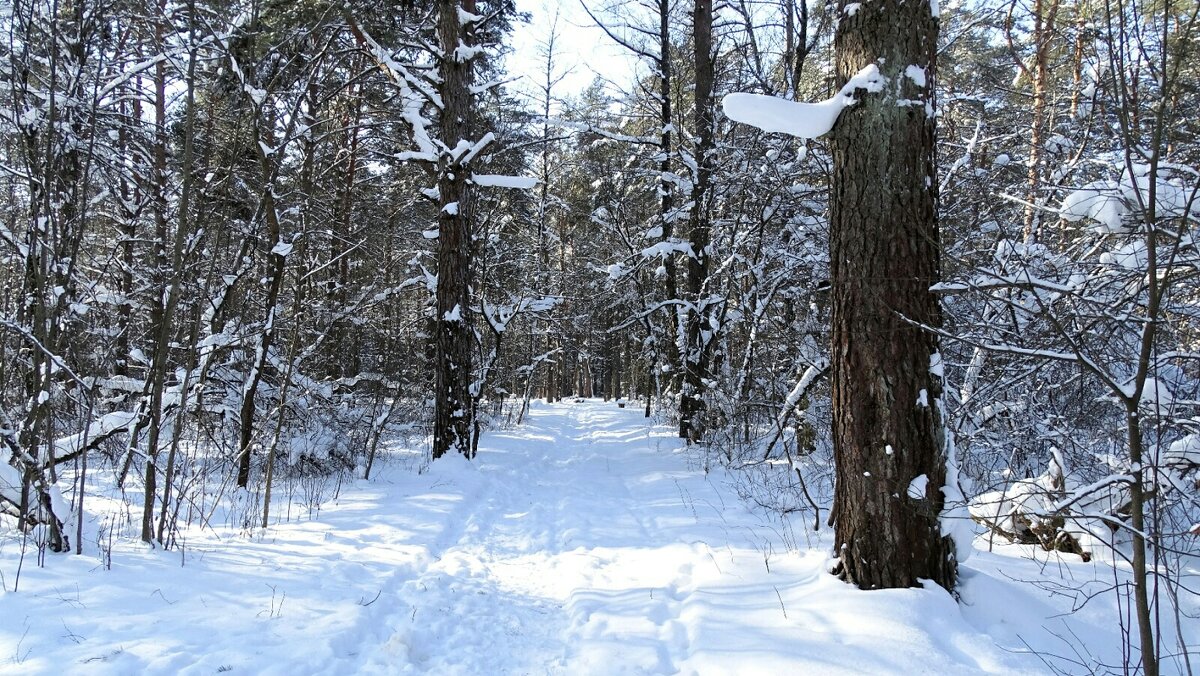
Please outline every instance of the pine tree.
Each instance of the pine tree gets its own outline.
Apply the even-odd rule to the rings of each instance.
[[[842,83],[869,69],[877,68],[883,84],[876,93],[856,90],[857,103],[844,111],[834,129],[830,237],[832,312],[833,438],[838,475],[833,510],[840,577],[865,589],[915,586],[927,578],[949,589],[955,584],[956,564],[953,542],[941,534],[939,517],[944,501],[941,490],[946,478],[939,380],[930,370],[937,347],[937,337],[920,326],[938,326],[941,312],[930,288],[939,278],[939,241],[936,212],[934,81],[938,24],[930,3],[883,0],[861,5],[840,2],[842,18],[835,39],[837,76]]]

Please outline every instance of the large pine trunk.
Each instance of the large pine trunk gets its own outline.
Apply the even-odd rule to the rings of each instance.
[[[439,168],[438,185],[442,207],[439,217],[439,237],[437,253],[437,284],[435,306],[435,399],[433,453],[435,459],[449,452],[457,452],[471,458],[471,399],[470,394],[472,337],[469,316],[469,292],[472,245],[471,236],[472,197],[467,184],[469,170],[458,160],[444,153]],[[471,138],[473,114],[471,98],[472,68],[470,61],[456,58],[456,49],[460,44],[467,48],[473,44],[472,31],[461,24],[456,0],[439,0],[437,28],[439,39],[445,53],[440,70],[443,107],[441,115],[443,141],[451,148]],[[472,14],[475,10],[475,0],[464,0],[463,9]]]
[[[696,135],[694,180],[690,197],[692,204],[689,220],[689,233],[691,252],[687,262],[687,299],[694,305],[686,312],[685,351],[683,357],[684,374],[680,403],[680,419],[679,436],[694,442],[700,441],[703,424],[698,418],[703,415],[705,385],[710,354],[710,341],[715,339],[713,328],[709,320],[710,310],[703,301],[709,273],[710,228],[709,207],[712,158],[710,154],[714,147],[712,100],[714,83],[713,40],[713,13],[711,0],[695,0],[693,17],[695,81],[694,98],[694,126]]]
[[[864,589],[918,586],[923,578],[952,589],[957,571],[953,543],[941,533],[939,522],[946,474],[944,433],[938,407],[941,379],[930,373],[931,357],[937,350],[937,337],[907,320],[934,327],[940,323],[939,303],[929,289],[939,278],[939,241],[936,214],[934,79],[937,22],[927,1],[877,0],[848,13],[843,0],[835,46],[838,78],[843,82],[875,63],[886,80],[880,93],[857,92],[858,103],[844,111],[833,133],[834,168],[830,234],[833,305],[832,329],[833,433],[838,476],[833,513],[840,576]]]
[[[672,175],[673,138],[674,120],[672,111],[673,91],[673,68],[671,55],[670,10],[670,0],[658,0],[657,5],[659,24],[659,86],[660,122],[661,128],[659,162],[659,176],[661,243],[671,243],[675,236],[676,205],[675,200],[676,185],[668,178]],[[673,390],[680,378],[681,368],[679,339],[681,335],[681,314],[672,306],[668,306],[663,319],[663,331],[664,339],[658,348],[666,364],[670,366],[668,374],[668,388]],[[674,253],[667,253],[662,260],[663,275],[662,280],[665,299],[672,301],[679,299],[677,284],[677,269]]]

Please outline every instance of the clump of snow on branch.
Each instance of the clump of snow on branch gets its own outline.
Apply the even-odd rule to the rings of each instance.
[[[1134,165],[1132,174],[1125,170],[1117,181],[1106,179],[1090,182],[1066,196],[1059,208],[1060,217],[1070,222],[1089,220],[1096,222],[1093,228],[1099,232],[1116,233],[1129,233],[1135,228],[1136,213],[1151,203],[1151,189],[1150,167],[1146,165]],[[1154,205],[1157,215],[1169,217],[1188,216],[1190,191],[1178,181],[1155,177],[1154,182]],[[1197,215],[1193,207],[1191,215]]]
[[[472,174],[472,181],[477,185],[487,187],[496,187],[514,189],[531,189],[538,184],[538,180],[533,177],[480,174]]]
[[[726,116],[735,121],[750,125],[768,132],[784,133],[801,138],[817,138],[829,132],[844,109],[857,103],[856,92],[860,89],[873,93],[882,91],[887,79],[880,73],[877,64],[871,64],[856,73],[837,94],[827,100],[815,103],[795,102],[772,96],[742,93],[735,93],[725,96],[722,103]]]
[[[1200,467],[1200,435],[1190,434],[1171,443],[1161,458],[1153,458],[1159,466],[1185,471],[1195,467]],[[1152,456],[1156,453],[1159,447],[1156,446],[1150,450]]]
[[[460,43],[453,52],[453,60],[457,63],[465,63],[477,57],[486,50],[480,46],[471,46]]]
[[[1135,240],[1124,244],[1112,251],[1101,254],[1100,263],[1132,271],[1144,270],[1148,261],[1146,243],[1141,240]]]
[[[460,24],[465,27],[480,22],[485,18],[483,16],[469,12],[460,6],[456,8],[457,14]]]
[[[1139,400],[1139,405],[1146,408],[1169,407],[1175,402],[1175,396],[1167,384],[1156,378],[1146,378],[1143,385]],[[1121,386],[1122,393],[1129,398],[1135,395],[1135,383],[1131,381]]]
[[[281,239],[274,246],[271,251],[271,253],[277,255],[285,257],[291,254],[294,247],[293,243],[286,242]]]

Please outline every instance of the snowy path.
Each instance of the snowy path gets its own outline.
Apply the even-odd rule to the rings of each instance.
[[[104,571],[94,557],[61,557],[45,569],[25,567],[20,594],[0,595],[0,673],[305,674],[591,674],[1010,673],[1039,667],[1037,660],[1004,651],[968,624],[950,596],[938,590],[853,591],[824,573],[824,547],[789,553],[778,531],[745,509],[720,477],[691,466],[668,429],[650,427],[638,412],[598,402],[536,406],[527,426],[488,434],[476,463],[448,457],[419,475],[394,466],[379,479],[350,486],[314,520],[279,524],[255,539],[233,532],[191,533],[185,556],[126,547],[114,552],[112,571]],[[12,589],[12,543],[0,550],[5,589]]]

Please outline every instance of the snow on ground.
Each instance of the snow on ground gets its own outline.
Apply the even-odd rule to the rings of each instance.
[[[254,535],[229,527],[189,531],[183,553],[117,544],[108,571],[95,556],[52,556],[44,569],[26,559],[17,593],[12,593],[19,542],[9,539],[0,547],[0,673],[173,674],[790,674],[1038,673],[1053,665],[1067,672],[1120,664],[1121,637],[1107,605],[1093,604],[1069,616],[1072,588],[1086,593],[1112,584],[1111,569],[1079,562],[1053,564],[1051,572],[1070,579],[1053,587],[1023,584],[1012,579],[1046,579],[1038,564],[1012,555],[979,553],[962,570],[961,604],[939,588],[859,592],[827,575],[828,535],[798,534],[743,507],[720,470],[704,473],[667,428],[651,426],[638,411],[600,402],[536,405],[526,426],[487,434],[476,462],[445,457],[420,474],[395,463],[373,480],[346,487],[311,520],[286,522]]]

